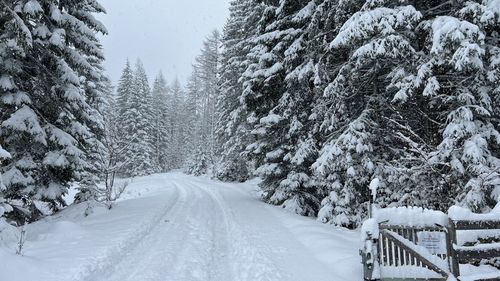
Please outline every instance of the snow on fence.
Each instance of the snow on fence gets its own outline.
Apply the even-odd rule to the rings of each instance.
[[[360,252],[364,266],[364,274],[365,280],[456,280],[460,275],[459,263],[468,263],[477,260],[500,257],[500,243],[484,243],[490,241],[497,241],[500,236],[500,214],[477,215],[458,207],[451,208],[448,215],[442,212],[412,207],[377,209],[373,210],[373,217],[365,222],[362,229],[364,245]],[[480,280],[500,280],[500,270],[498,276],[490,276]],[[473,241],[477,242],[479,237],[482,243],[471,246],[467,244]]]
[[[455,262],[452,267],[456,276],[460,276],[459,263],[471,263],[485,259],[500,258],[500,243],[494,241],[500,241],[500,213],[494,212],[487,214],[475,214],[466,209],[455,206],[448,211],[450,219],[451,240],[456,257]],[[500,280],[500,274],[492,280]]]

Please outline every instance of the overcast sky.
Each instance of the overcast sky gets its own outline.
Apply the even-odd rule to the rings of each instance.
[[[228,16],[229,0],[101,0],[100,3],[107,9],[107,14],[99,17],[108,29],[109,33],[102,41],[105,50],[106,58],[105,66],[115,85],[119,78],[127,57],[134,63],[137,57],[141,58],[147,70],[151,81],[161,68],[168,80],[173,80],[177,74],[182,83],[186,80],[191,71],[191,66],[201,47],[204,39],[213,29],[221,30]]]

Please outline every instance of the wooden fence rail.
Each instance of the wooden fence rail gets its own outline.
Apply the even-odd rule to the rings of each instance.
[[[500,257],[500,243],[489,243],[470,246],[462,246],[457,244],[457,231],[491,230],[500,230],[500,218],[497,220],[450,220],[451,238],[455,258],[452,267],[452,271],[455,276],[460,276],[459,263],[470,263],[475,260],[479,260]],[[490,279],[494,281],[499,279]]]

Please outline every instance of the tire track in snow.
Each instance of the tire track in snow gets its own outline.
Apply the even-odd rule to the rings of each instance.
[[[226,258],[231,261],[230,267],[234,277],[228,280],[243,281],[250,281],[254,280],[265,281],[288,280],[289,276],[276,267],[276,265],[258,248],[249,240],[245,232],[238,226],[236,217],[228,205],[215,187],[207,186],[206,183],[198,183],[190,182],[189,184],[194,186],[207,194],[216,204],[216,208],[220,213],[215,216],[222,218],[227,239],[229,240],[227,246],[228,248]]]
[[[161,210],[153,218],[142,224],[138,227],[138,231],[133,234],[126,242],[122,243],[108,255],[106,259],[101,261],[97,261],[90,266],[87,270],[88,273],[82,278],[74,280],[89,281],[104,280],[103,277],[109,276],[118,270],[117,267],[126,259],[130,257],[127,254],[140,247],[146,237],[150,235],[156,229],[161,226],[164,219],[178,204],[178,202],[185,200],[186,196],[185,192],[177,186],[175,186],[173,196],[167,198],[167,202]]]
[[[338,276],[335,271],[330,271],[327,265],[316,259],[313,254],[290,230],[284,223],[281,216],[276,216],[284,213],[276,207],[265,204],[253,196],[249,190],[245,191],[237,185],[206,180],[199,178],[191,178],[190,181],[205,188],[215,196],[231,218],[233,236],[242,238],[232,243],[232,248],[239,252],[240,257],[236,271],[240,273],[238,280],[299,280],[333,280],[349,280],[344,276]],[[254,255],[265,258],[250,258]],[[263,271],[261,275],[256,274]],[[245,259],[247,263],[242,262]]]
[[[193,201],[196,202],[194,208],[186,211],[187,217],[183,219],[186,223],[184,242],[184,246],[182,250],[176,258],[173,265],[173,270],[168,276],[167,280],[202,280],[227,281],[234,280],[229,264],[226,247],[228,243],[226,230],[221,226],[220,217],[217,213],[217,206],[211,197],[205,192],[196,186],[183,182],[183,187],[188,190],[192,195]],[[225,226],[225,221],[221,223]]]
[[[231,281],[235,280],[228,269],[230,267],[228,263],[221,262],[227,255],[223,249],[227,245],[226,232],[224,228],[219,227],[220,223],[217,221],[220,216],[211,210],[217,210],[217,205],[209,194],[195,186],[173,180],[172,183],[181,195],[171,208],[160,221],[168,219],[168,223],[159,222],[159,226],[153,229],[148,235],[141,237],[142,241],[134,248],[112,269],[105,273],[103,278],[92,279],[111,281],[132,280],[207,281],[211,280],[218,281]]]

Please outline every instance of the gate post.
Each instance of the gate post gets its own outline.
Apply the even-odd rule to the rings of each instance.
[[[449,248],[449,252],[450,252],[448,257],[451,258],[451,262],[450,267],[452,273],[455,277],[459,277],[460,273],[459,264],[458,254],[455,248],[457,244],[457,236],[455,224],[453,220],[449,218],[449,233],[447,236]]]
[[[363,246],[360,250],[360,254],[362,259],[364,280],[369,281],[380,280],[380,269],[378,249],[379,245],[379,235],[378,231],[364,231],[365,238]],[[376,223],[374,219],[372,223]],[[374,225],[378,227],[378,223]]]

